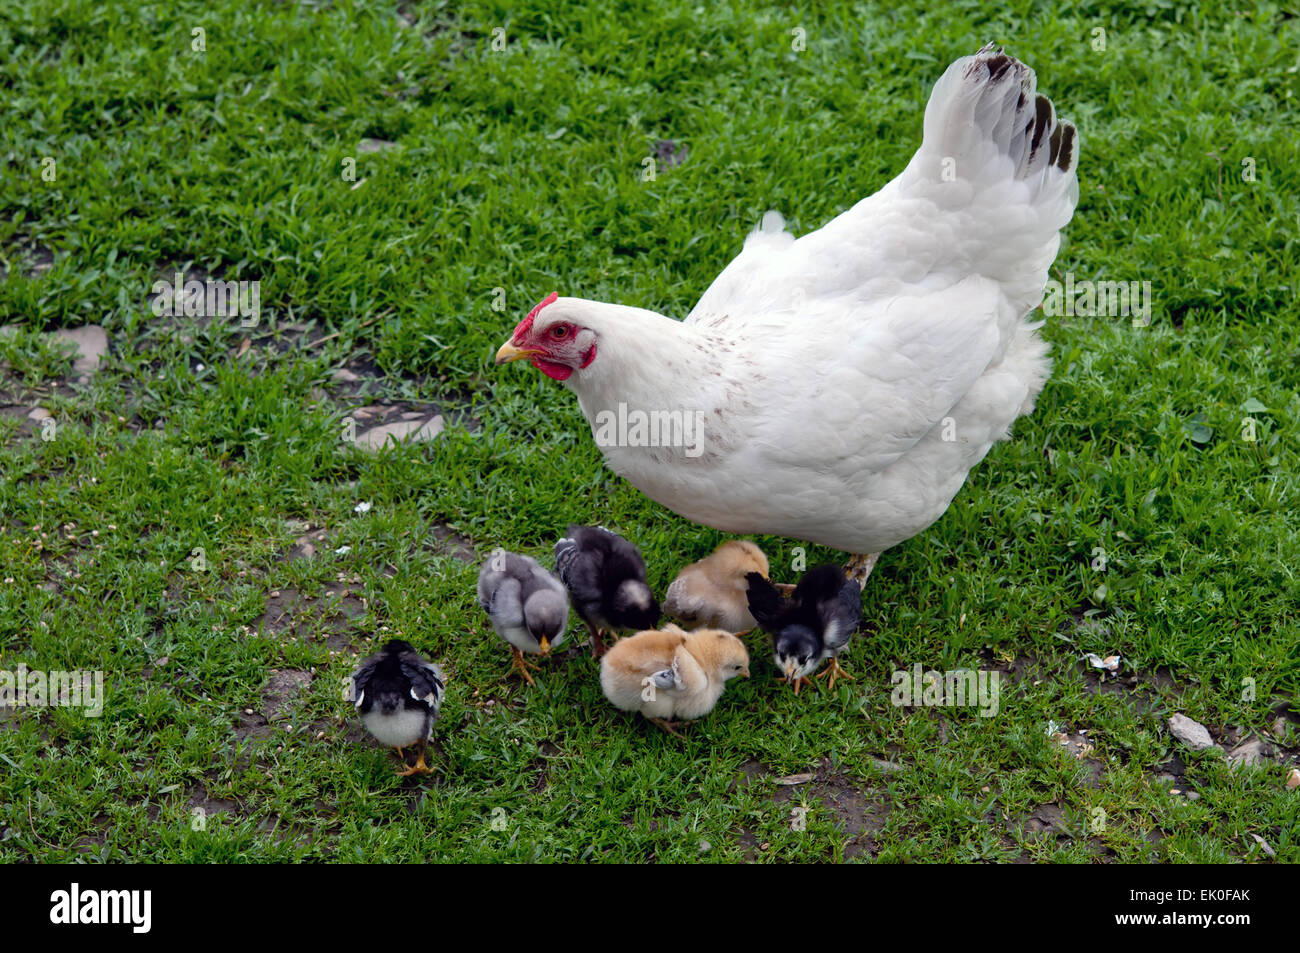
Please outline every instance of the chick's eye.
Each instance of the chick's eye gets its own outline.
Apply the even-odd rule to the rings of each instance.
[[[569,333],[569,326],[561,324],[552,327],[549,332],[551,337],[557,340],[561,340],[567,337]]]

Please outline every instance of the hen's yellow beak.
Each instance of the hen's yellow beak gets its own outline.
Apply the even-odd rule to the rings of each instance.
[[[530,357],[543,352],[537,349],[523,349],[516,347],[512,342],[508,341],[499,348],[494,361],[498,365]]]

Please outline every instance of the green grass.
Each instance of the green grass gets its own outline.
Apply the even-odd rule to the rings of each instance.
[[[1266,4],[1196,10],[1165,2],[983,5],[717,9],[658,0],[609,6],[554,2],[375,4],[14,0],[0,12],[0,75],[7,101],[0,202],[0,314],[19,331],[0,337],[0,402],[24,412],[0,417],[0,668],[102,669],[109,694],[103,718],[61,708],[0,712],[0,860],[834,860],[1234,861],[1263,859],[1255,833],[1284,861],[1300,862],[1300,793],[1282,785],[1297,756],[1300,367],[1297,12]],[[608,706],[592,660],[576,649],[547,660],[534,691],[503,679],[509,656],[473,602],[475,571],[444,538],[448,525],[483,554],[498,544],[544,557],[567,521],[602,521],[642,545],[657,589],[726,537],[676,518],[606,471],[571,395],[525,367],[493,368],[491,355],[529,306],[552,290],[684,315],[766,208],[781,209],[797,234],[813,229],[899,172],[918,144],[924,98],[947,63],[994,38],[1037,69],[1040,87],[1082,131],[1081,200],[1052,274],[1152,282],[1152,325],[1089,316],[1049,320],[1056,369],[1035,413],[979,467],[938,525],[883,557],[864,598],[869,627],[846,661],[859,680],[796,699],[773,680],[769,651],[753,638],[755,678],[730,687],[715,712],[676,740]],[[400,632],[450,672],[434,778],[401,781],[394,758],[365,737],[338,695],[355,655]],[[152,282],[179,269],[261,282],[261,325],[156,318],[147,305]],[[931,669],[1015,667],[997,714],[891,706],[890,673],[918,662]],[[349,409],[374,400],[444,409],[451,426],[438,440],[363,457],[338,439]],[[1220,753],[1188,753],[1164,727],[1171,712],[1273,741],[1277,754],[1261,769],[1231,771]],[[44,331],[102,323],[114,350],[84,387]],[[1084,651],[1125,656],[1119,690],[1103,689],[1078,661]],[[687,162],[642,181],[642,162],[663,138],[689,146]],[[309,673],[268,725],[271,671]],[[794,540],[762,539],[778,578],[790,579]],[[1095,747],[1079,761],[1046,736],[1052,721]],[[286,558],[308,526],[329,531],[311,559]],[[54,439],[19,418],[37,404],[54,413]],[[359,396],[330,377],[347,363],[375,396]],[[299,619],[262,616],[291,594]],[[359,155],[361,138],[392,140],[394,149]],[[816,779],[787,787],[774,778],[805,772]]]

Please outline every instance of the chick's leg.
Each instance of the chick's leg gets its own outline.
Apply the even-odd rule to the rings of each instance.
[[[601,630],[587,621],[587,626],[589,630],[591,639],[592,653],[593,657],[598,658],[604,655],[608,649],[603,640]]]
[[[860,554],[852,556],[845,568],[846,578],[853,579],[863,589],[880,555],[878,552],[874,554]]]
[[[420,741],[418,748],[418,756],[416,764],[403,771],[399,771],[398,775],[404,777],[411,776],[417,774],[428,774],[433,773],[433,769],[428,766],[425,762],[425,758],[426,742]]]
[[[655,724],[668,733],[675,736],[680,736],[678,732],[675,730],[678,724],[669,720],[660,718],[647,716],[648,720]]]
[[[823,672],[814,677],[819,679],[826,676],[829,676],[827,685],[829,689],[833,690],[837,678],[840,678],[851,681],[856,681],[856,678],[840,667],[836,656],[831,656],[830,664]]]
[[[525,658],[522,652],[516,647],[512,646],[513,657],[512,662],[511,671],[518,671],[531,687],[536,685],[529,671],[529,663]]]

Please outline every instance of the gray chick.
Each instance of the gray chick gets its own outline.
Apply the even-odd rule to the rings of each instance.
[[[489,616],[498,635],[513,647],[513,670],[517,670],[530,685],[534,685],[524,654],[545,655],[565,640],[569,603],[564,585],[535,560],[529,557],[497,549],[489,557],[482,567],[478,578],[477,591],[479,604]]]

